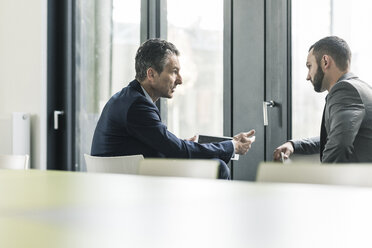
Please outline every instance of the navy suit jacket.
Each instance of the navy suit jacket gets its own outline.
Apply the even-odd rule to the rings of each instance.
[[[112,96],[105,106],[96,127],[92,142],[91,155],[96,156],[116,156],[142,154],[145,157],[187,158],[218,158],[228,163],[232,157],[234,148],[231,141],[226,141],[218,143],[200,144],[193,142],[180,139],[166,129],[168,128],[161,122],[160,114],[155,104],[147,99],[138,81],[134,80],[126,87],[119,92]]]

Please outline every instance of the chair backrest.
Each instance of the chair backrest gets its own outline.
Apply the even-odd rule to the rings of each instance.
[[[112,157],[103,157],[93,156],[86,154],[84,154],[87,170],[87,172],[111,173],[128,174],[138,174],[139,166],[140,161],[144,159],[143,155],[118,156]]]
[[[0,155],[0,169],[15,169],[22,170],[29,169],[29,155]]]
[[[218,171],[219,165],[218,161],[214,160],[192,159],[159,159],[156,158],[152,159],[145,159],[140,162],[140,166],[139,173],[141,175],[160,176],[181,177],[207,178],[211,178],[216,179],[218,176]]]
[[[298,183],[320,184],[339,185],[365,186],[372,187],[372,164],[323,164],[325,165],[318,164],[314,166],[314,164],[292,163],[292,164],[264,163],[260,163],[257,174],[256,181],[261,182],[275,182]]]

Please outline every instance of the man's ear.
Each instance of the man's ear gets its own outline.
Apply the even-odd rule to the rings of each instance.
[[[153,81],[154,81],[155,74],[156,72],[153,68],[149,67],[146,72],[148,80],[152,82]]]
[[[330,67],[331,61],[331,57],[327,55],[323,55],[323,61],[324,69],[328,69]]]

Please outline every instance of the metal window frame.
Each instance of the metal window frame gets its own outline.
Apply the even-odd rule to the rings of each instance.
[[[75,51],[74,47],[75,33],[75,19],[73,18],[75,14],[75,0],[59,1],[48,0],[47,15],[48,26],[47,29],[47,126],[47,147],[46,151],[47,169],[66,170],[74,170],[75,158],[75,116],[76,104],[74,95],[75,93],[75,70],[74,66],[75,62]],[[53,116],[55,110],[64,110],[64,115],[60,120],[60,130],[54,130]]]
[[[47,37],[48,41],[47,56],[47,150],[47,169],[75,170],[76,159],[75,154],[75,130],[76,120],[75,113],[76,107],[75,64],[76,60],[75,43],[75,10],[76,0],[59,1],[48,0],[48,20]],[[237,103],[234,94],[239,86],[234,81],[234,43],[234,29],[236,25],[234,15],[234,6],[237,0],[224,0],[224,33],[223,56],[224,60],[223,71],[223,95],[224,99],[223,116],[223,131],[225,136],[232,136],[236,130],[236,115],[241,114],[235,111]],[[167,0],[141,0],[141,12],[140,37],[141,43],[150,38],[167,38]],[[286,115],[287,131],[285,135],[289,139],[292,133],[291,114],[291,0],[285,0],[287,4],[287,25],[286,29],[287,45],[287,94],[286,98],[288,111]],[[66,110],[66,114],[61,123],[67,129],[56,136],[53,127],[53,111],[60,108]],[[163,121],[167,123],[167,99],[161,99],[157,104],[160,110]],[[265,15],[265,34],[267,27]],[[265,69],[267,61],[265,51]],[[265,42],[265,48],[269,45]],[[265,10],[267,4],[265,0]]]

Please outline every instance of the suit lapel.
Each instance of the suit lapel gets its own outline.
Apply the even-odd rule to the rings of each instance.
[[[323,112],[321,127],[320,138],[320,161],[322,161],[323,153],[327,139],[327,131],[325,125],[325,120],[326,104],[325,104]]]
[[[329,125],[329,110],[327,107],[327,100],[332,91],[332,88],[331,91],[326,97],[326,101],[323,112],[321,128],[320,139],[320,160],[322,161],[323,154],[325,147],[326,141],[327,143],[327,138],[330,126]],[[359,78],[352,73],[345,73],[344,75],[339,78],[336,84],[341,81],[342,81]],[[328,133],[327,131],[328,129]]]

